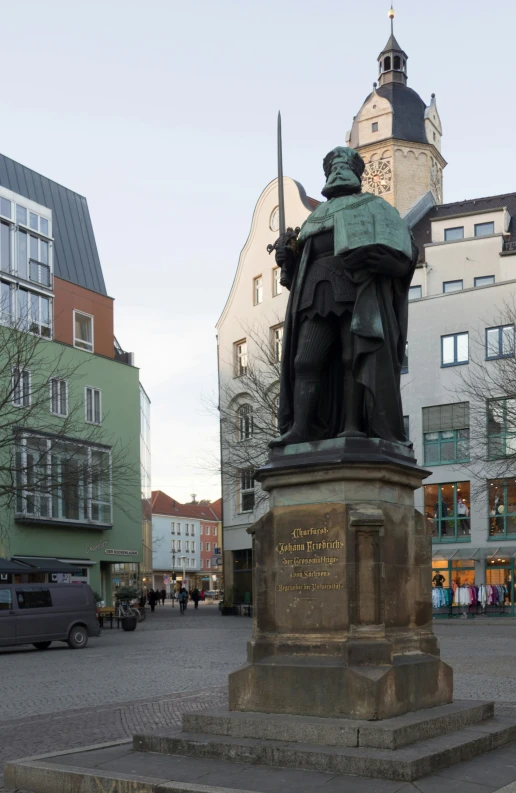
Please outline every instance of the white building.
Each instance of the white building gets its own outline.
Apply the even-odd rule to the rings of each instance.
[[[169,593],[175,579],[177,586],[183,584],[190,589],[200,570],[200,547],[201,525],[200,520],[189,514],[188,505],[182,505],[161,491],[153,491],[152,496],[153,575],[153,589],[165,589]]]
[[[420,254],[410,293],[407,369],[400,375],[407,429],[419,462],[432,472],[423,488],[416,493],[416,506],[433,521],[434,578],[442,584],[506,584],[513,602],[516,547],[516,479],[489,481],[482,466],[469,463],[471,429],[478,438],[480,426],[470,427],[470,418],[486,415],[486,403],[473,404],[460,393],[460,374],[479,363],[485,368],[514,353],[514,329],[495,319],[514,292],[516,280],[516,194],[475,199],[454,204],[442,204],[442,171],[446,164],[441,152],[442,127],[433,94],[428,106],[407,84],[407,57],[392,35],[379,57],[380,79],[354,119],[346,142],[361,152],[366,164],[362,189],[377,193],[399,209],[413,230]],[[288,294],[278,288],[278,273],[273,256],[268,256],[266,246],[277,238],[277,180],[267,186],[257,202],[248,239],[242,252],[229,298],[217,325],[220,390],[233,377],[235,422],[239,422],[239,409],[250,400],[243,387],[239,395],[237,383],[253,353],[253,345],[243,328],[260,326],[271,333],[271,345],[284,316]],[[255,509],[255,489],[251,470],[242,470],[236,482],[229,480],[223,452],[223,539],[226,588],[248,589],[251,572],[251,539],[246,530],[266,506]],[[293,179],[284,178],[287,226],[300,225],[316,204]],[[489,441],[510,454],[516,427],[511,426],[506,404],[489,405]]]

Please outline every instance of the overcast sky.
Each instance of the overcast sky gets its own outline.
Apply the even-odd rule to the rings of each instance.
[[[275,126],[278,107],[283,111],[284,173],[298,180],[313,197],[320,198],[323,155],[345,141],[345,135],[377,76],[376,58],[389,37],[388,0],[180,0],[20,0],[2,6],[0,152],[87,196],[109,296],[115,297],[115,332],[123,348],[135,352],[143,383],[152,401],[152,484],[185,502],[191,493],[214,499],[220,495],[220,480],[199,462],[217,450],[218,430],[215,418],[202,406],[216,395],[216,322],[224,306],[259,194],[275,175]],[[409,84],[428,103],[434,91],[443,126],[442,152],[449,164],[444,173],[445,202],[516,190],[515,163],[514,41],[516,2],[509,0],[488,4],[479,0],[396,0],[395,36],[408,55]]]

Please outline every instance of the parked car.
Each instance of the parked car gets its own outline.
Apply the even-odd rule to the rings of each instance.
[[[32,644],[39,650],[47,649],[53,641],[64,641],[73,649],[80,649],[86,647],[89,636],[100,636],[100,628],[96,614],[95,594],[87,584],[18,584],[8,585],[0,584],[0,646]]]

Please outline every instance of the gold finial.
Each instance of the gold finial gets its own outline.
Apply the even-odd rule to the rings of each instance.
[[[393,35],[393,22],[395,15],[395,13],[392,0],[391,1],[391,7],[388,13],[388,16],[391,22],[391,35]]]

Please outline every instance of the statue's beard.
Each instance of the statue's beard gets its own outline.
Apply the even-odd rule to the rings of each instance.
[[[331,198],[336,196],[359,192],[361,188],[361,180],[354,172],[350,171],[343,175],[341,174],[337,175],[330,173],[327,181],[321,192],[324,197]]]

